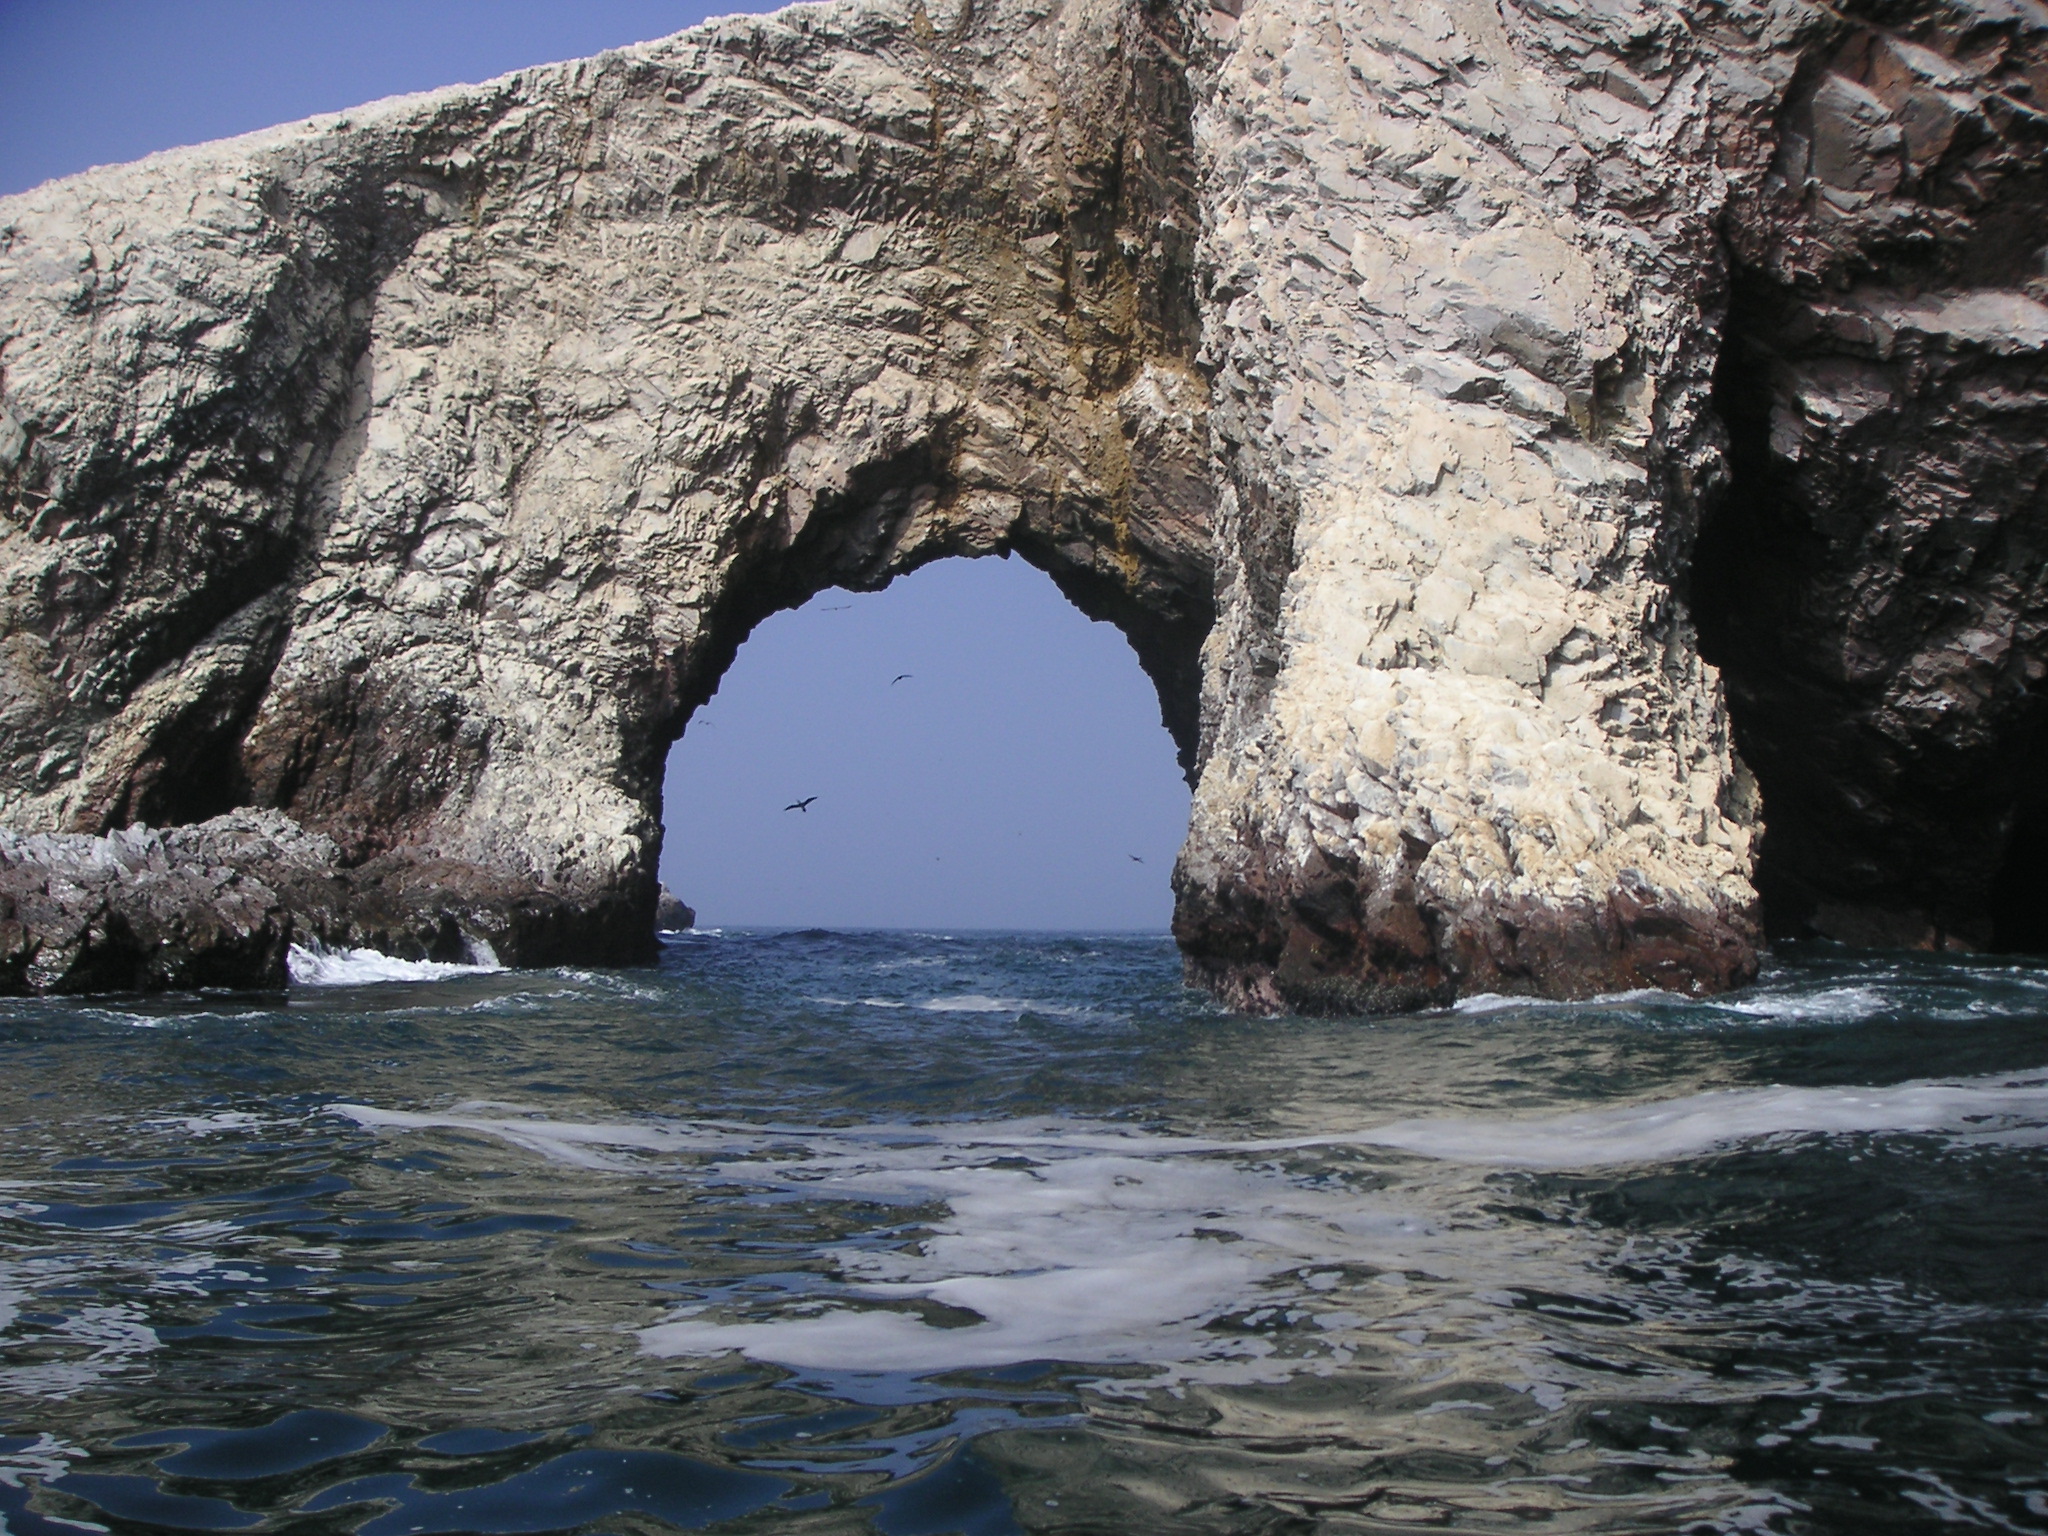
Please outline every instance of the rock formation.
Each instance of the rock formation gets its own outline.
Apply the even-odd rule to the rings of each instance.
[[[312,922],[340,943],[376,933],[402,952],[484,942],[511,963],[634,961],[652,953],[663,759],[754,623],[831,585],[869,590],[934,557],[1015,550],[1132,640],[1198,791],[1174,887],[1189,973],[1246,1007],[1399,1007],[1473,990],[1720,989],[1753,973],[1761,925],[1904,942],[2037,943],[2048,794],[2040,750],[2048,12],[2027,0],[1683,7],[1630,0],[839,1],[102,170],[0,201],[0,822],[88,834],[274,808],[336,846]]]
[[[695,926],[695,912],[664,884],[658,887],[654,921],[657,932],[670,932],[687,931]]]
[[[222,986],[283,989],[294,919],[274,885],[265,881],[255,866],[281,857],[333,858],[333,844],[300,831],[282,815],[272,812],[224,817],[203,826],[158,833],[145,829],[116,831],[106,836],[0,833],[0,995],[34,992],[154,991]]]

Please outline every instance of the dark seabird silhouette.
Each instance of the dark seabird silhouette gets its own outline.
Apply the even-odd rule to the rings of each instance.
[[[1134,854],[1127,855],[1133,862],[1142,863],[1146,862],[1141,857]]]
[[[814,802],[819,797],[814,795],[785,806],[784,811],[797,811],[807,813],[808,805]]]
[[[900,674],[891,680],[891,686],[913,677],[915,675],[906,673]]]

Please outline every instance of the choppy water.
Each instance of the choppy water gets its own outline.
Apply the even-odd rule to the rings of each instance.
[[[394,973],[360,957],[323,956],[282,1002],[0,1003],[0,1511],[10,1531],[598,1532],[1348,1532],[1379,1531],[2048,1531],[2048,970],[1817,953],[1780,965],[1753,991],[1706,1005],[1644,995],[1569,1006],[1480,1001],[1449,1013],[1383,1021],[1245,1021],[1182,989],[1170,943],[1156,938],[731,932],[683,937],[651,972]]]

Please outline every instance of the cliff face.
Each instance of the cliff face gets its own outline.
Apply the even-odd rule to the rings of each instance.
[[[2044,504],[2048,10],[2022,5],[1677,7],[1445,2],[1261,7],[1214,18],[1198,135],[1205,173],[1205,354],[1219,462],[1219,621],[1207,674],[1211,754],[1179,880],[1179,930],[1192,967],[1237,999],[1270,1007],[1398,1005],[1465,989],[1720,988],[1753,971],[1762,886],[1773,926],[1867,942],[2048,943],[2048,924],[1993,916],[2036,911],[2048,834],[2040,737]]]
[[[488,943],[509,962],[632,960],[651,951],[663,757],[755,622],[832,584],[871,589],[933,557],[1014,549],[1131,638],[1198,786],[1175,922],[1192,973],[1249,1007],[1397,1007],[1465,991],[1729,986],[1754,970],[1761,886],[1774,922],[1848,936],[2020,943],[2048,818],[2038,733],[2048,287],[2042,269],[2048,14],[2031,5],[1730,8],[1420,0],[1176,7],[1121,0],[941,7],[883,1],[803,8],[59,182],[0,204],[0,822],[38,832],[197,822],[237,807],[277,808],[336,843],[345,871],[310,921],[331,942]]]

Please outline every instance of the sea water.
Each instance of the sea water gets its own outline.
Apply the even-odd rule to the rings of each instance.
[[[598,972],[407,966],[365,953],[298,953],[287,996],[0,1003],[0,1516],[8,1530],[367,1532],[1139,1532],[2048,1530],[2048,971],[2013,964],[1813,951],[1779,958],[1751,990],[1707,1002],[1642,992],[1570,1005],[1487,998],[1416,1017],[1306,1021],[1235,1018],[1183,985],[1163,936],[801,932],[672,935],[654,969]]]

